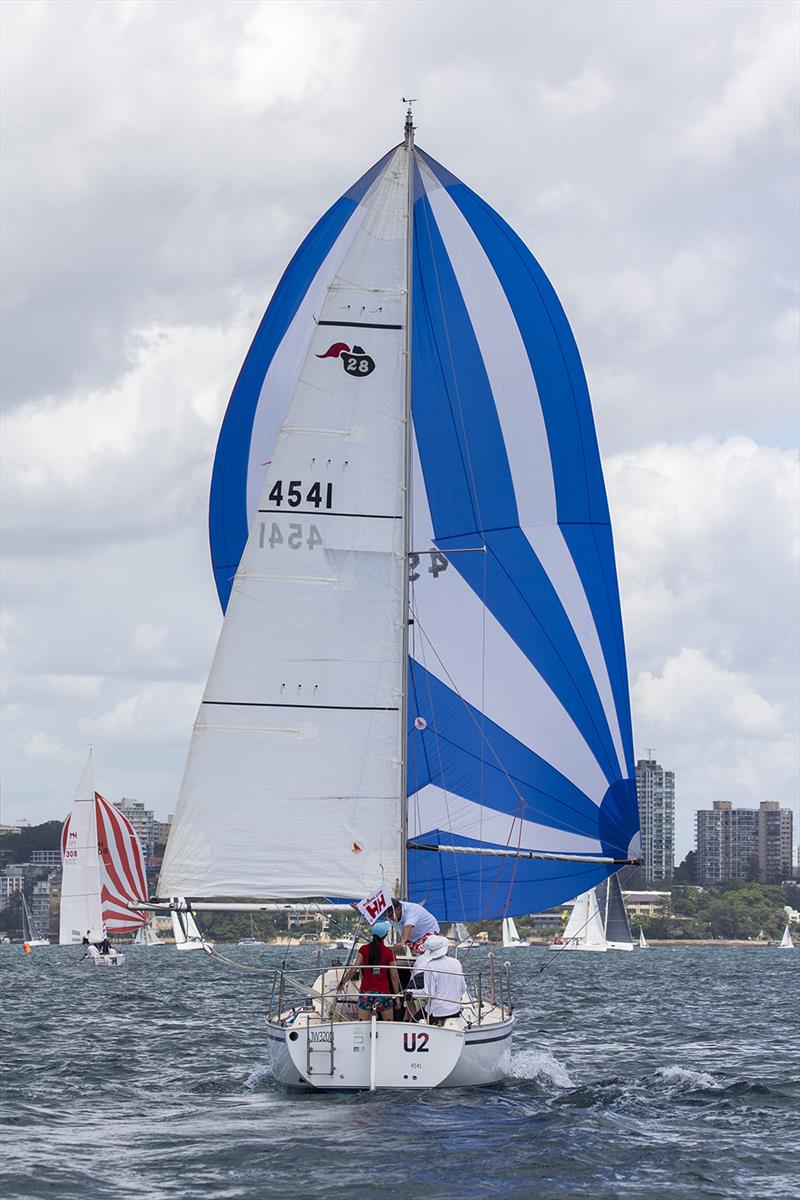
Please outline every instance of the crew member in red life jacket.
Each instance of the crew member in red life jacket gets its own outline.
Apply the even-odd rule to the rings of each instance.
[[[372,940],[359,948],[354,965],[346,971],[338,987],[337,992],[350,980],[360,973],[360,994],[357,1004],[357,1018],[363,1021],[369,1020],[374,1012],[383,1020],[394,1020],[394,1008],[401,1006],[400,983],[396,967],[394,953],[383,941],[391,928],[386,920],[380,920],[371,928]]]

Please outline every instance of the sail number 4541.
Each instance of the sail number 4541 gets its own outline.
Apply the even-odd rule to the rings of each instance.
[[[269,501],[280,507],[284,504],[294,508],[299,507],[304,500],[306,504],[312,505],[316,508],[332,509],[333,482],[328,482],[324,487],[318,480],[307,486],[300,480],[290,480],[284,493],[284,481],[278,479],[273,486],[268,496]]]

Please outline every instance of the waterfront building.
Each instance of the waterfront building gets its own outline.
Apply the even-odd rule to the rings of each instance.
[[[115,807],[130,821],[140,839],[145,857],[152,856],[156,844],[155,833],[155,820],[153,811],[146,809],[143,802],[124,797],[119,801],[114,803]]]
[[[626,910],[629,915],[654,917],[664,915],[670,907],[671,895],[670,891],[642,890],[623,890],[622,894]]]
[[[61,865],[61,857],[59,849],[51,850],[45,850],[40,849],[31,851],[30,863],[37,866],[42,866],[57,867]]]
[[[25,877],[17,866],[5,868],[0,874],[0,909],[7,907],[15,893],[23,891]]]
[[[154,821],[154,844],[157,846],[165,846],[167,842],[173,818],[173,814],[169,814],[166,822]]]
[[[637,761],[636,768],[636,778],[642,840],[642,853],[645,878],[648,883],[672,880],[674,868],[674,820],[675,786],[674,773],[664,769],[655,759],[653,750],[648,750],[648,757]]]
[[[43,937],[49,937],[51,928],[51,920],[50,897],[52,874],[47,877],[36,881],[33,886],[30,906],[33,919]]]
[[[790,809],[781,809],[778,801],[763,801],[757,809],[733,808],[732,801],[713,801],[712,810],[697,810],[695,820],[696,871],[698,884],[713,884],[732,879],[756,879],[765,883],[778,883],[791,877],[792,813]]]

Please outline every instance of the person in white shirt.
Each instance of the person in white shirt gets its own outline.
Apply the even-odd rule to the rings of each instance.
[[[414,972],[423,971],[423,987],[409,989],[409,994],[422,1000],[430,1025],[443,1025],[448,1018],[458,1015],[461,1010],[466,985],[461,962],[447,955],[448,941],[444,936],[430,935],[427,939],[424,953],[414,965]]]
[[[396,953],[407,947],[415,956],[420,955],[425,951],[427,939],[432,935],[438,935],[441,929],[435,916],[421,905],[393,898],[391,906],[384,912],[384,919],[388,920],[397,932],[398,938],[395,948]]]

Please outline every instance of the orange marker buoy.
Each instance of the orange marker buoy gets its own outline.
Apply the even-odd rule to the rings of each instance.
[[[28,953],[32,953],[32,946],[27,942],[23,942],[23,952]]]

